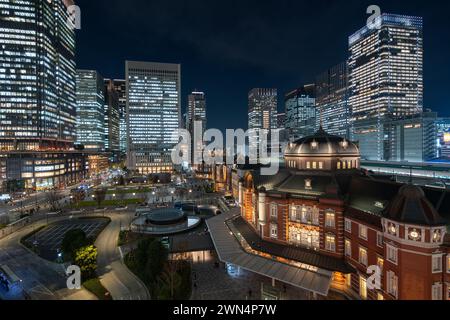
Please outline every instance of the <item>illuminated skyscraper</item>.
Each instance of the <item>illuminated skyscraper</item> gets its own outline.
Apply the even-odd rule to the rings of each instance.
[[[325,131],[331,134],[349,139],[350,137],[350,128],[351,116],[348,103],[348,83],[347,62],[344,62],[331,68],[317,77],[316,82],[316,107],[318,116],[316,118],[316,127],[320,127],[320,122],[322,119],[322,126]]]
[[[129,169],[136,170],[144,174],[166,172],[171,172],[173,168],[171,157],[171,152],[178,141],[178,136],[173,134],[179,129],[181,120],[180,100],[181,80],[181,66],[178,64],[126,61],[127,98],[127,116],[128,140],[127,165]]]
[[[352,135],[352,140],[359,140],[362,158],[372,160],[386,160],[388,140],[386,140],[388,135],[383,131],[383,123],[386,118],[404,116],[421,112],[423,108],[423,41],[422,18],[389,14],[384,14],[376,20],[375,25],[379,27],[371,29],[366,26],[349,37],[349,85],[350,91],[349,102],[352,113],[352,120],[353,124]]]
[[[259,151],[260,139],[264,133],[265,134],[270,135],[271,131],[277,129],[277,89],[269,88],[253,88],[248,95],[248,118],[249,140],[250,145],[256,146],[258,153],[257,155],[250,155],[250,160],[255,161],[259,160]]]
[[[126,87],[126,81],[121,79],[114,79],[113,82],[116,92],[118,96],[119,120],[119,138],[120,152],[125,154],[127,150],[127,142],[128,138],[127,134],[126,113],[127,104]]]
[[[113,157],[116,161],[120,148],[119,144],[120,126],[119,103],[119,94],[116,90],[116,87],[113,80],[107,79],[106,78],[104,88],[105,103],[104,112],[104,121],[105,135],[104,139],[105,143],[105,149],[113,153]]]
[[[20,2],[6,1],[0,1],[0,120],[0,149],[5,150],[40,150],[50,148],[65,149],[70,148],[75,138],[75,37],[74,32],[66,25],[67,17],[66,7],[62,1],[25,0]]]
[[[85,149],[92,150],[96,150],[100,151],[105,149],[105,112],[104,79],[96,70],[77,70],[77,136],[76,143],[84,146]]]
[[[201,135],[200,138],[202,138],[204,133],[206,129],[207,122],[206,113],[206,102],[205,93],[201,92],[193,91],[188,97],[188,104],[186,116],[186,129],[190,132],[191,136],[192,143],[191,147],[192,159],[194,159],[194,153],[196,149],[197,153],[202,151],[204,147],[203,139],[195,146],[194,133],[195,129],[194,125],[196,122],[201,123],[202,129],[199,133]]]
[[[316,113],[315,90],[315,84],[309,84],[292,91],[285,95],[285,105],[286,115],[285,126],[290,139],[292,141],[308,136],[313,135],[316,131]]]

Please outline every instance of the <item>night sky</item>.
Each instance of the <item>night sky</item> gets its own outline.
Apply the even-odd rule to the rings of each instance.
[[[313,82],[318,74],[347,58],[348,36],[365,25],[368,15],[365,11],[370,4],[380,5],[382,12],[422,16],[424,20],[424,53],[425,107],[450,117],[450,2],[439,0],[415,1],[395,0],[342,0],[338,1],[326,0],[238,0],[77,0],[82,12],[82,30],[77,31],[77,68],[97,69],[105,78],[124,78],[125,60],[135,60],[177,63],[182,63],[182,110],[187,105],[187,94],[193,90],[203,90],[207,96],[208,128],[247,128],[247,93],[253,87],[273,87],[278,89],[280,111],[284,110],[283,97],[286,92],[304,84]]]

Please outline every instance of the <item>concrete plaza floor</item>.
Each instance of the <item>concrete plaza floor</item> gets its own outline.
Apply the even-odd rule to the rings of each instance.
[[[193,286],[191,300],[260,300],[267,299],[268,296],[262,294],[262,286],[279,299],[286,300],[308,300],[312,298],[308,292],[291,286],[276,282],[273,288],[271,279],[240,269],[230,267],[226,267],[222,264],[218,267],[214,265],[214,260],[203,261],[202,257],[197,257],[193,256],[192,280]]]

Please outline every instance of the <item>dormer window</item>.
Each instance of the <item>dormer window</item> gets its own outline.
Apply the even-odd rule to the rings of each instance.
[[[312,190],[312,180],[310,179],[306,179],[305,182],[305,189],[308,190]]]
[[[387,230],[389,234],[394,235],[396,236],[397,234],[397,226],[396,228],[395,224],[390,223],[388,226],[388,230]]]
[[[311,143],[311,149],[315,150],[316,149],[317,149],[319,145],[317,141],[313,140]]]
[[[347,140],[343,139],[345,140],[341,142],[341,146],[343,149],[347,149],[349,145]]]

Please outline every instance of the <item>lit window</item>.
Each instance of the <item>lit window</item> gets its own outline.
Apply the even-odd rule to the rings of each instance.
[[[368,266],[368,261],[367,250],[364,248],[360,247],[359,250],[359,261],[362,265],[367,266]]]
[[[326,227],[330,228],[334,228],[335,226],[335,214],[333,213],[327,212],[325,218],[325,223]]]
[[[397,264],[398,258],[398,249],[389,245],[386,246],[387,254],[387,260],[392,263]]]
[[[351,220],[345,219],[345,231],[351,233],[352,229],[352,224]]]
[[[360,276],[359,286],[360,292],[359,292],[362,299],[367,299],[367,281],[364,277]]]
[[[383,238],[383,234],[379,232],[377,234],[377,246],[379,247],[383,247],[384,242]]]
[[[305,189],[308,190],[312,190],[312,180],[310,179],[305,179]]]
[[[323,169],[324,167],[324,166],[323,162],[319,162],[319,169]]]
[[[384,267],[384,259],[380,257],[377,257],[377,265],[382,271]]]
[[[434,273],[438,273],[442,272],[442,255],[433,255],[432,260],[432,272]]]
[[[276,224],[272,224],[270,225],[270,229],[271,233],[270,231],[271,238],[277,239],[278,237],[278,226]]]
[[[388,271],[387,274],[387,292],[396,298],[398,297],[398,278],[393,271]]]
[[[442,300],[442,284],[440,283],[435,283],[432,287],[432,300]]]
[[[366,235],[368,235],[368,231],[367,227],[363,225],[359,225],[359,237],[362,239],[367,240],[368,236]]]
[[[313,162],[312,165],[313,169],[317,169],[317,162]]]
[[[341,168],[341,162],[337,162],[337,169],[340,170]]]
[[[311,162],[307,162],[306,165],[307,169],[311,169]]]
[[[276,204],[272,204],[271,207],[270,214],[271,218],[277,218],[278,216],[278,206]]]
[[[326,237],[325,245],[325,249],[329,251],[334,252],[336,251],[335,236],[336,235],[331,234],[327,234]]]
[[[447,273],[450,273],[450,256],[448,257],[447,258]]]
[[[347,239],[345,241],[345,255],[349,257],[353,256],[352,255],[351,241]]]

